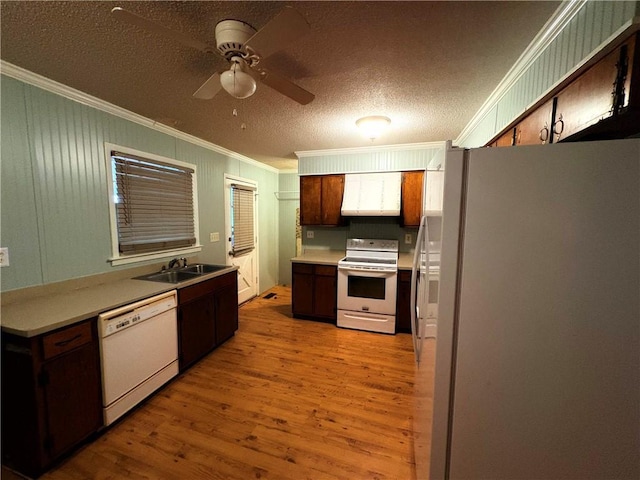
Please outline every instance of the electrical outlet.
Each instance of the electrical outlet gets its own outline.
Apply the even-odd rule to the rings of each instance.
[[[310,230],[307,230],[306,234],[306,238],[309,239],[313,239],[314,237],[314,231]]]
[[[405,234],[405,236],[404,240],[405,244],[411,244],[412,242],[412,235],[410,234]]]
[[[218,242],[220,239],[219,232],[212,232],[214,233],[210,233],[210,242]]]
[[[7,247],[3,247],[1,248],[0,249],[0,267],[8,267],[9,265],[9,252]]]

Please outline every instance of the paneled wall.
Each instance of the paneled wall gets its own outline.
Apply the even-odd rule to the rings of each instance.
[[[279,243],[278,250],[280,259],[279,283],[286,285],[291,285],[291,270],[290,259],[296,256],[296,212],[299,207],[299,175],[295,172],[288,172],[279,174],[279,185],[277,196],[279,215]]]
[[[299,158],[298,171],[300,175],[316,175],[338,173],[356,173],[415,170],[428,168],[436,170],[441,162],[442,154],[445,147],[445,141],[440,142],[434,142],[400,145],[367,147],[361,148],[307,152],[296,152]]]
[[[640,1],[602,1],[590,0],[564,3],[549,22],[545,31],[536,39],[500,85],[455,141],[455,145],[467,147],[475,147],[484,145],[528,108],[598,52],[619,34],[631,25],[636,17],[640,15]]]
[[[270,167],[264,168],[82,104],[3,75],[1,85],[1,117],[2,137],[1,190],[2,196],[0,245],[9,248],[10,266],[0,269],[1,289],[5,291],[109,272],[121,267],[114,267],[107,261],[111,253],[109,214],[107,194],[107,167],[103,144],[107,142],[191,163],[197,167],[200,238],[203,249],[197,256],[200,261],[223,264],[226,259],[224,241],[209,243],[209,232],[219,232],[224,240],[224,211],[219,206],[224,204],[223,174],[228,173],[256,181],[258,185],[258,215],[260,289],[264,290],[278,283],[278,254],[272,247],[278,244],[278,205],[274,193],[278,188],[278,172]]]

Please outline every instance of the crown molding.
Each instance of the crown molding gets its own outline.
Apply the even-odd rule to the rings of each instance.
[[[490,111],[520,78],[582,8],[590,0],[569,0],[562,3],[531,42],[495,89],[460,133],[454,143],[458,144],[471,133]]]
[[[0,59],[0,74],[10,77],[87,106],[152,129],[218,153],[275,173],[281,173],[278,169],[194,136],[188,134],[115,105],[40,75],[7,62]]]
[[[330,156],[345,155],[365,153],[393,151],[423,150],[430,149],[444,149],[447,143],[443,141],[437,142],[429,142],[405,144],[386,145],[348,148],[305,151],[297,151],[293,153],[299,158],[325,156]]]

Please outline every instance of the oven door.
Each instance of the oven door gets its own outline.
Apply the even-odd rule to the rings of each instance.
[[[396,305],[397,271],[381,271],[361,270],[339,265],[338,270],[338,295],[337,306],[339,310],[344,310],[391,315],[396,315]]]

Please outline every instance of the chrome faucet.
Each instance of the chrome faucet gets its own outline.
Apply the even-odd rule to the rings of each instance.
[[[168,269],[171,269],[177,266],[179,267],[180,259],[176,258],[173,258],[168,264]]]

